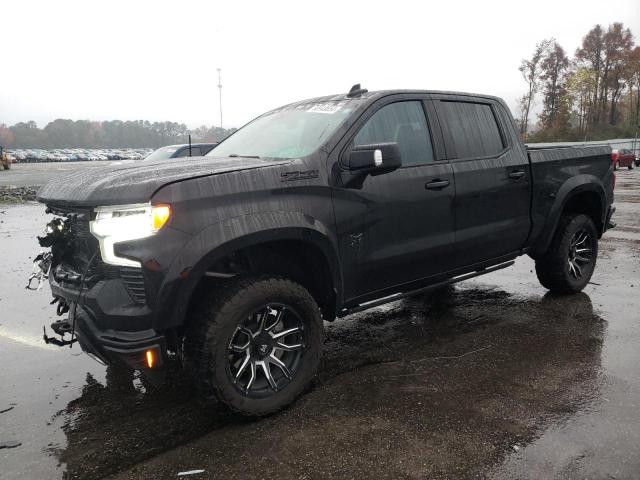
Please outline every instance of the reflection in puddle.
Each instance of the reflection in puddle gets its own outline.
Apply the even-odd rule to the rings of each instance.
[[[492,287],[457,287],[410,299],[326,325],[327,329],[324,358],[316,386],[288,410],[262,420],[246,420],[215,406],[203,407],[188,385],[177,380],[167,387],[155,388],[140,379],[109,369],[105,386],[88,375],[81,395],[62,411],[67,448],[53,452],[67,467],[66,478],[96,478],[128,467],[154,455],[203,436],[204,449],[213,452],[205,459],[220,477],[295,475],[292,464],[271,459],[299,455],[320,471],[355,477],[371,475],[372,468],[383,468],[386,476],[430,475],[446,472],[463,476],[491,466],[516,444],[525,446],[545,426],[576,411],[597,396],[602,342],[606,323],[595,314],[587,294],[564,297],[523,298]],[[257,442],[264,446],[260,456],[253,453]]]
[[[221,408],[203,405],[186,382],[174,380],[171,384],[160,387],[152,385],[143,376],[108,366],[104,385],[88,374],[80,396],[71,402],[58,415],[64,417],[63,430],[67,439],[67,448],[51,452],[67,465],[66,478],[97,478],[153,455],[179,445],[232,421],[240,423],[241,419],[232,416]]]

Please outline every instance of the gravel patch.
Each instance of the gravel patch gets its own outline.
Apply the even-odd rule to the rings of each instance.
[[[28,201],[34,201],[39,187],[13,186],[0,186],[0,204],[13,203],[22,203]]]

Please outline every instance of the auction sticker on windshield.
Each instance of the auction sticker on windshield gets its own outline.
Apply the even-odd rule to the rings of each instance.
[[[341,102],[330,102],[328,103],[318,103],[313,105],[313,106],[306,110],[307,112],[320,113],[332,114],[337,112],[345,105]]]

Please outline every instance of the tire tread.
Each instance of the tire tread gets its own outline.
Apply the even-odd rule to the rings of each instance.
[[[568,274],[566,268],[566,245],[571,241],[576,225],[585,224],[594,232],[596,232],[595,226],[591,218],[583,214],[563,215],[560,219],[549,248],[545,254],[536,259],[535,266],[537,276],[541,284],[552,292],[565,294],[576,293],[582,290],[588,281],[581,286],[577,286],[569,281]],[[596,244],[596,254],[593,259],[594,267],[597,255],[597,238],[594,236],[593,240]]]
[[[204,299],[194,310],[187,336],[193,344],[191,367],[192,375],[196,387],[207,401],[219,400],[235,412],[250,416],[261,416],[273,413],[281,409],[288,403],[257,411],[248,411],[237,407],[225,385],[220,385],[214,381],[220,368],[224,369],[227,365],[217,365],[210,353],[220,348],[226,349],[226,345],[220,345],[224,340],[220,334],[227,320],[236,311],[243,308],[243,303],[248,296],[264,294],[281,291],[299,298],[318,314],[312,320],[319,329],[322,338],[322,321],[318,307],[314,299],[305,288],[289,279],[278,276],[261,275],[255,276],[241,277],[219,287]],[[305,353],[305,361],[317,365],[320,359],[322,340],[317,348],[310,348]],[[303,391],[306,385],[302,384],[288,395],[293,400]]]

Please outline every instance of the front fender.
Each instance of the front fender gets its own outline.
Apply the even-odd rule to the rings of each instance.
[[[171,263],[159,292],[157,306],[156,331],[177,326],[183,323],[194,290],[207,269],[219,259],[239,249],[275,240],[301,240],[309,242],[320,249],[327,259],[338,299],[340,301],[342,290],[342,274],[338,258],[337,240],[329,227],[317,219],[299,212],[283,211],[279,212],[263,212],[237,216],[212,224],[190,239]]]
[[[548,248],[551,242],[561,216],[564,211],[567,204],[573,197],[584,192],[593,192],[598,196],[600,204],[601,223],[604,224],[606,212],[606,194],[602,181],[594,175],[586,174],[582,174],[571,177],[564,182],[555,194],[555,198],[546,216],[546,220],[535,243],[532,245],[531,252],[534,257],[545,252]]]

